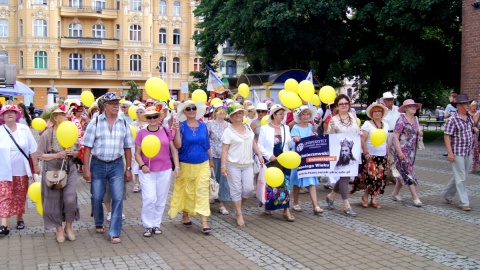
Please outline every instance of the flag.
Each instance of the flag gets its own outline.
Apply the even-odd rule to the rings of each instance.
[[[207,86],[207,91],[214,91],[218,93],[222,93],[226,91],[226,89],[223,84],[223,83],[209,66],[206,66],[209,71],[209,74]]]
[[[260,100],[255,90],[256,89],[252,87],[252,103],[255,107],[260,101]]]
[[[311,82],[312,82],[313,85],[313,69],[311,69],[308,74],[305,80],[307,80]]]

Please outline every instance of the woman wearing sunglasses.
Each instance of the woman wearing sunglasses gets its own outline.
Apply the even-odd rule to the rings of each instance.
[[[173,127],[176,131],[174,143],[179,152],[180,170],[180,177],[175,181],[175,185],[171,201],[171,206],[169,214],[172,219],[181,211],[183,212],[182,219],[183,226],[191,227],[192,223],[189,218],[189,213],[201,216],[202,233],[209,234],[211,230],[209,226],[207,217],[211,215],[209,200],[210,167],[214,168],[207,127],[206,124],[198,120],[205,114],[206,108],[204,102],[195,102],[188,100],[178,106],[177,121],[174,122]]]
[[[164,112],[158,107],[149,107],[143,115],[147,122],[147,128],[139,130],[135,142],[135,158],[139,166],[139,172],[142,197],[142,222],[145,229],[143,236],[149,237],[153,234],[157,235],[161,234],[160,226],[170,186],[172,166],[175,177],[179,177],[178,153],[173,143],[173,137],[168,128],[163,127],[158,123],[162,123],[165,116]],[[141,145],[144,138],[150,135],[155,135],[160,141],[161,147],[159,152],[154,157],[150,158],[146,157],[142,151]],[[171,163],[170,155],[172,154],[174,164]]]

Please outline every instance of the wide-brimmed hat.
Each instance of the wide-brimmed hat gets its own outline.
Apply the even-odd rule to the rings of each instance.
[[[155,103],[155,100],[150,98],[148,99],[147,99],[145,103]]]
[[[458,94],[456,97],[456,101],[452,103],[456,104],[467,103],[468,103],[472,102],[472,99],[470,99],[469,100],[468,95],[464,94]]]
[[[93,102],[89,108],[88,107],[87,114],[90,119],[92,116],[92,111],[95,109],[99,110],[99,107],[96,102]]]
[[[120,106],[122,107],[127,106],[125,107],[129,107],[133,105],[133,103],[129,101],[124,101]]]
[[[413,105],[417,107],[417,109],[421,108],[423,104],[417,103],[412,99],[408,99],[404,101],[403,104],[398,110],[400,113],[404,113],[405,112],[404,110],[406,106],[410,106]]]
[[[268,107],[266,103],[258,103],[256,107],[256,110],[261,110],[268,111]]]
[[[294,120],[296,123],[300,123],[301,122],[300,117],[301,113],[305,111],[309,111],[311,115],[310,119],[312,122],[315,116],[312,110],[308,106],[304,105],[303,105],[298,108],[295,109],[293,115],[294,113]]]
[[[290,110],[286,108],[279,104],[275,104],[270,108],[270,112],[269,112],[267,121],[268,123],[272,120],[272,116],[278,111],[280,110],[284,110],[286,112],[290,112]]]
[[[103,97],[103,102],[116,101],[118,101],[122,99],[116,95],[117,94],[113,92],[110,92],[106,93]]]
[[[15,111],[17,115],[16,120],[14,120],[18,123],[22,115],[20,109],[15,105],[6,105],[5,107],[4,105],[0,111],[0,116],[1,116],[7,111]],[[3,119],[0,119],[0,123],[4,124],[5,123]]]
[[[196,113],[196,117],[195,117],[197,120],[204,116],[204,115],[206,111],[206,107],[205,103],[201,102],[195,102],[191,100],[188,100],[178,105],[177,110],[178,111],[177,116],[177,120],[180,121],[185,121],[186,119],[186,117],[184,113],[184,109],[188,106],[191,105],[195,105],[197,108]]]
[[[248,112],[253,111],[255,114],[254,118],[258,118],[258,113],[256,112],[256,108],[253,106],[249,106],[247,109],[247,115],[248,113]]]
[[[366,110],[366,115],[371,119],[372,119],[371,110],[376,107],[378,107],[382,108],[383,112],[382,114],[382,118],[386,116],[388,112],[388,108],[383,105],[384,104],[378,103],[372,103]]]
[[[396,98],[390,91],[386,91],[388,92],[384,92],[382,97],[383,99]]]
[[[244,114],[245,112],[244,106],[238,103],[231,103],[228,105],[227,112],[228,116],[232,116],[231,115],[240,111],[243,111]]]
[[[162,109],[162,107],[158,106],[149,106],[151,107],[147,107],[145,110],[144,116],[160,114]]]

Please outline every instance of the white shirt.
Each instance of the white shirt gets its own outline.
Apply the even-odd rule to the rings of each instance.
[[[395,126],[397,121],[401,114],[398,110],[399,107],[394,105],[392,106],[392,110],[388,110],[388,112],[386,116],[384,116],[382,120],[387,123],[391,131],[392,130],[396,127]],[[389,134],[389,138],[390,136],[392,134]]]
[[[251,165],[253,162],[253,145],[254,135],[253,131],[245,125],[246,133],[242,135],[235,131],[230,124],[224,131],[221,140],[223,144],[228,144],[229,146],[227,160],[227,162],[233,164],[242,166],[243,165]]]
[[[387,141],[386,141],[381,145],[377,147],[373,146],[370,139],[370,136],[373,131],[377,129],[370,121],[366,121],[362,126],[360,130],[368,132],[368,137],[366,142],[369,155],[370,154],[376,156],[386,156],[387,152]],[[383,130],[388,133],[389,128],[389,124],[382,120],[383,124]]]

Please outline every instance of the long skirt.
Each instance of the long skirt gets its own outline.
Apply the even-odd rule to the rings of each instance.
[[[383,194],[385,189],[387,172],[388,171],[387,164],[387,156],[374,156],[368,161],[362,153],[362,160],[361,171],[359,171],[359,177],[355,177],[355,179],[352,185],[352,189],[350,192],[352,195],[355,191],[370,188],[369,194],[373,197],[377,196],[379,194]]]
[[[192,164],[180,162],[180,174],[174,183],[174,190],[171,199],[169,215],[173,219],[180,211],[184,211],[194,215],[210,216],[209,190],[210,184],[210,172],[209,161],[198,164]]]
[[[24,176],[13,176],[12,181],[0,181],[0,218],[9,218],[16,215],[25,213],[26,193],[27,195],[29,177],[26,175]]]

